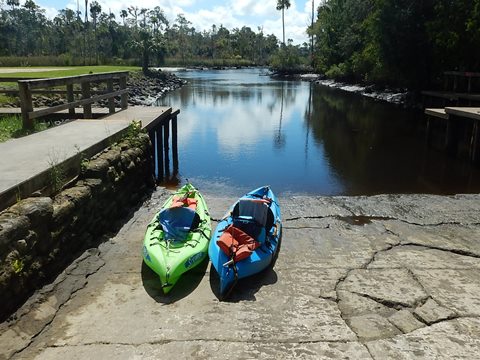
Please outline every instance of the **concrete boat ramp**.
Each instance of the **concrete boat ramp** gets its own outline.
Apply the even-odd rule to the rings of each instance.
[[[480,195],[437,196],[429,195],[385,195],[370,197],[280,197],[284,222],[284,234],[279,258],[274,268],[239,284],[230,302],[220,302],[216,296],[216,279],[207,263],[186,275],[167,297],[163,295],[156,275],[143,265],[140,251],[146,225],[168,195],[169,191],[159,188],[133,215],[116,235],[108,239],[98,248],[88,250],[51,284],[39,291],[7,322],[0,325],[1,359],[322,359],[479,359],[480,353]],[[213,217],[219,219],[233,199],[208,193],[208,189],[200,189],[204,193]]]

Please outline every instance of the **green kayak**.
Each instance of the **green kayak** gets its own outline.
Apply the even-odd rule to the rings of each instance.
[[[159,275],[164,293],[166,294],[171,290],[182,274],[198,265],[207,257],[209,240],[211,233],[211,221],[208,209],[202,195],[190,184],[186,184],[172,195],[164,204],[147,227],[143,247],[143,255],[144,261],[153,271]]]

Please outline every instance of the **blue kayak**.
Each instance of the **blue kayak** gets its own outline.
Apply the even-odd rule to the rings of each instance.
[[[274,262],[278,254],[282,231],[280,208],[276,197],[268,186],[264,186],[248,193],[235,202],[224,217],[219,223],[210,242],[208,251],[210,259],[219,276],[220,284],[220,298],[227,298],[238,280],[258,273],[265,269]]]

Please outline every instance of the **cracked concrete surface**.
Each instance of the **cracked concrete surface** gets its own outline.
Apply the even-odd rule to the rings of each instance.
[[[96,249],[88,250],[51,284],[39,291],[7,322],[0,324],[0,359],[128,359],[135,358],[222,359],[226,358],[257,359],[425,359],[480,358],[480,195],[437,196],[423,195],[384,195],[369,197],[296,197],[280,199],[284,221],[284,235],[280,254],[274,269],[240,282],[230,302],[219,302],[215,295],[216,279],[206,262],[183,277],[168,297],[162,294],[157,277],[142,262],[140,251],[146,225],[169,193],[160,188],[128,221],[119,232]],[[219,219],[234,199],[205,194],[213,218]]]

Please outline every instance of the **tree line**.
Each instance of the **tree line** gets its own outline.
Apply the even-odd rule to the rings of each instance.
[[[221,25],[213,25],[209,30],[199,31],[180,13],[171,24],[167,19],[162,9],[158,6],[150,9],[131,6],[121,11],[118,19],[114,14],[104,11],[97,1],[89,2],[85,0],[85,9],[76,11],[69,9],[60,10],[53,19],[47,19],[44,10],[32,0],[27,0],[21,7],[18,0],[0,0],[0,56],[4,60],[9,57],[22,58],[25,62],[32,61],[35,56],[48,63],[48,57],[57,65],[131,64],[162,65],[166,57],[178,64],[191,65],[208,61],[210,65],[228,60],[232,63],[266,65],[278,50],[279,40],[273,35],[264,33],[261,27],[253,30],[249,27],[228,29]],[[45,63],[38,65],[49,65]]]
[[[265,34],[260,26],[255,29],[248,27],[228,29],[221,25],[212,25],[210,29],[199,31],[180,13],[171,24],[167,19],[163,10],[158,6],[151,9],[135,6],[122,10],[118,17],[104,10],[97,1],[85,0],[85,8],[81,10],[62,9],[53,19],[46,18],[44,10],[32,0],[27,0],[20,7],[19,0],[0,0],[0,65],[74,65],[117,64],[150,66],[163,65],[166,58],[169,65],[269,65],[274,69],[286,71],[305,70],[309,66],[315,71],[336,79],[417,88],[424,88],[440,82],[444,71],[453,70],[480,71],[480,0],[322,0],[313,12],[315,0],[312,1],[312,24],[306,31],[311,37],[311,44],[294,45],[285,32],[284,22],[291,4],[289,0],[277,0],[276,10],[281,11],[283,36],[281,41],[271,34]],[[33,63],[36,56],[39,63]]]
[[[418,88],[429,86],[439,82],[445,70],[479,71],[480,61],[480,0],[326,0],[319,6],[315,23],[309,30],[315,41],[313,52],[313,64],[317,71],[324,73],[331,77],[344,79]]]

